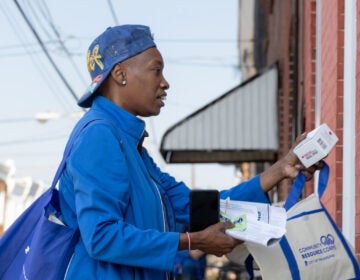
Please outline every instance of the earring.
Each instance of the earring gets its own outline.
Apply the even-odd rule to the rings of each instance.
[[[127,81],[125,80],[123,80],[121,84],[124,85],[126,85]]]

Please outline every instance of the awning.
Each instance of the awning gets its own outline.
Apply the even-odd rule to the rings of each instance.
[[[275,64],[264,71],[237,86],[174,125],[165,132],[161,142],[160,151],[166,162],[171,163],[229,163],[252,162],[275,161],[278,148],[278,115],[277,104],[278,72]]]

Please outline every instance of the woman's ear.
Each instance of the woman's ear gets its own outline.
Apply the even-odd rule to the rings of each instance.
[[[118,83],[122,85],[126,85],[126,72],[124,68],[119,64],[116,64],[112,70],[111,73],[112,78]]]

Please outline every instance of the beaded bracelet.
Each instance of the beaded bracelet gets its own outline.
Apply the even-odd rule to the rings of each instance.
[[[186,234],[188,242],[188,252],[190,255],[191,251],[191,241],[189,232],[186,232]]]

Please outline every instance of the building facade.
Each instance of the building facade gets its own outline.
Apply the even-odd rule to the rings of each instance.
[[[360,61],[359,57],[360,49],[360,4],[355,0],[315,0],[303,1],[259,0],[254,2],[254,8],[261,11],[254,11],[254,27],[261,31],[254,31],[254,35],[260,33],[264,35],[260,49],[254,47],[254,57],[266,56],[266,65],[256,64],[258,70],[277,61],[279,74],[279,86],[278,90],[279,146],[278,156],[281,157],[292,144],[296,136],[305,131],[310,131],[324,122],[339,136],[339,141],[326,159],[330,167],[330,176],[328,186],[322,200],[337,224],[355,248],[358,260],[360,260],[360,167],[359,163],[360,151],[359,136],[360,124],[359,120],[360,100]],[[288,192],[289,184],[278,187],[278,196],[280,200],[284,200]],[[314,191],[314,181],[307,183],[305,197]],[[248,1],[240,1],[240,26],[241,22],[241,14],[248,12],[242,9],[242,4]],[[241,33],[240,35],[240,53],[241,51]],[[259,38],[254,37],[254,42]]]
[[[267,166],[285,155],[294,144],[296,137],[325,123],[335,132],[339,140],[325,160],[330,167],[330,176],[328,185],[322,201],[338,226],[355,249],[358,260],[360,260],[360,143],[360,123],[359,119],[360,103],[360,4],[355,0],[251,0],[239,0],[239,26],[238,30],[239,64],[242,82],[239,86],[221,96],[170,128],[163,137],[160,150],[167,163],[178,162],[186,163],[209,162],[231,163],[238,167],[245,179],[263,171]],[[253,122],[262,124],[265,110],[253,111],[243,105],[248,104],[264,106],[264,99],[252,94],[245,100],[247,86],[257,93],[264,86],[262,80],[265,70],[275,66],[277,80],[266,86],[262,96],[272,95],[275,83],[275,116],[267,127],[276,139],[262,135],[261,125],[238,129],[239,121],[248,124]],[[270,194],[272,201],[278,203],[285,202],[292,184],[291,180],[283,180]],[[206,119],[215,119],[203,133],[196,135],[197,127]],[[303,197],[313,194],[317,179],[317,177],[307,183]],[[235,143],[234,145],[221,141],[222,134]],[[241,131],[245,138],[233,136],[233,131]],[[211,139],[216,145],[208,146],[205,139]],[[257,146],[251,145],[260,139],[263,143]],[[234,129],[222,130],[232,124]],[[269,151],[274,157],[264,157]],[[201,137],[210,132],[214,133],[208,137]],[[232,112],[229,108],[230,104],[235,108]]]

